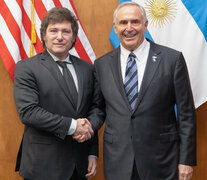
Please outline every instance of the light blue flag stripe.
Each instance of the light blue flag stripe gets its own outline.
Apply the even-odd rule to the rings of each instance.
[[[153,41],[154,41],[148,30],[147,30],[145,34],[145,37]]]
[[[119,46],[120,42],[120,39],[119,41],[118,37],[114,31],[113,27],[112,26],[111,32],[109,38],[109,39],[111,42],[114,48],[117,48]],[[119,3],[120,4],[127,1],[132,1],[130,0],[120,0]]]
[[[194,19],[198,26],[202,32],[204,36],[206,41],[207,41],[207,8],[206,10],[207,6],[207,0],[181,0],[183,4],[184,4],[186,8]]]
[[[111,32],[109,38],[109,39],[111,42],[114,48],[117,48],[119,46],[120,42],[120,39],[119,41],[118,37],[114,31],[114,29],[112,26]]]

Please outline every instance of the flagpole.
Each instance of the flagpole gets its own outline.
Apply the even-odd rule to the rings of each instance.
[[[34,0],[31,0],[31,41],[30,52],[30,56],[31,58],[34,54],[34,45],[36,42],[36,34],[35,29],[34,14]]]

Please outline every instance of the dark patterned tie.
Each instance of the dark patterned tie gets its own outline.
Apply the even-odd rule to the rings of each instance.
[[[133,52],[129,54],[129,59],[127,64],[126,69],[125,77],[124,86],[129,103],[132,109],[134,109],[134,107],[137,101],[138,95],[138,77],[136,61],[135,59],[136,57]]]
[[[74,80],[71,74],[71,73],[67,67],[67,62],[63,61],[64,62],[60,61],[56,61],[58,65],[60,65],[62,67],[63,71],[63,76],[65,80],[70,94],[72,99],[73,99],[73,102],[76,108],[77,105],[77,101],[78,95],[77,90],[75,85]]]

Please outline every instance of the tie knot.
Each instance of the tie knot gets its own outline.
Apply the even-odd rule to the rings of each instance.
[[[135,60],[136,56],[134,53],[130,53],[129,55],[129,59],[128,62],[133,62]]]
[[[136,59],[136,55],[134,53],[130,53],[128,57],[128,62],[127,62],[130,67],[132,63],[135,62],[136,64],[135,57]]]
[[[66,66],[67,62],[63,61],[57,61],[55,62],[63,68],[64,68],[68,67]]]
[[[136,57],[136,55],[135,54],[131,52],[129,55],[129,61],[131,61],[135,59]]]

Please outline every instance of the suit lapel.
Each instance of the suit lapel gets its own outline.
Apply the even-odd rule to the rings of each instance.
[[[121,70],[120,55],[120,47],[116,49],[115,49],[113,54],[111,54],[111,58],[109,62],[110,62],[111,67],[113,76],[116,84],[118,88],[116,89],[120,90],[120,92],[123,97],[123,98],[129,109],[130,111],[131,109],[131,108],[129,104],[128,99],[125,92],[123,81]]]
[[[79,109],[82,99],[84,91],[83,90],[83,85],[84,73],[84,69],[82,69],[82,67],[78,61],[78,59],[74,56],[70,55],[70,59],[74,66],[76,73],[78,81],[78,101],[76,109],[77,110]]]
[[[43,66],[45,66],[52,75],[57,82],[64,93],[73,106],[75,110],[77,108],[74,105],[70,95],[67,89],[68,89],[64,79],[56,63],[49,54],[46,50],[42,53],[41,61],[42,60],[41,62]]]
[[[150,49],[149,53],[145,70],[142,82],[139,93],[138,98],[137,104],[136,105],[134,109],[134,110],[138,107],[144,96],[145,92],[146,92],[148,87],[151,82],[158,67],[161,60],[161,56],[159,48],[158,49],[154,43],[150,41]]]

